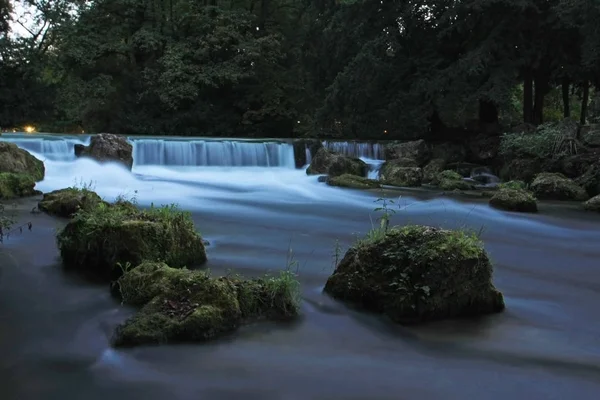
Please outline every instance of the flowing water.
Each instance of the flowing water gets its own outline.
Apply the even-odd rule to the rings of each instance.
[[[110,297],[107,286],[95,286],[61,271],[54,236],[64,221],[41,214],[29,214],[37,199],[22,200],[16,211],[21,222],[33,222],[32,232],[14,233],[0,249],[0,385],[3,399],[219,399],[293,400],[298,399],[505,399],[510,397],[537,399],[597,399],[600,395],[600,229],[600,218],[567,206],[542,203],[540,215],[522,215],[490,209],[486,203],[434,197],[430,194],[387,192],[401,205],[392,222],[433,224],[451,228],[467,227],[479,230],[495,265],[495,284],[505,295],[507,309],[504,313],[469,321],[449,321],[408,328],[392,325],[375,316],[351,311],[320,293],[331,269],[336,240],[345,248],[378,217],[372,211],[379,194],[328,187],[294,167],[291,146],[283,142],[203,141],[178,141],[132,138],[137,159],[131,172],[115,164],[102,164],[72,157],[72,144],[88,142],[89,138],[50,140],[7,137],[46,161],[46,179],[36,186],[44,192],[84,182],[110,201],[120,195],[135,196],[140,205],[177,203],[191,212],[198,228],[209,242],[207,267],[217,274],[232,268],[249,276],[284,268],[289,247],[298,261],[304,299],[301,320],[291,325],[263,324],[247,327],[230,337],[209,344],[149,347],[126,350],[110,349],[109,340],[113,327],[133,312]]]

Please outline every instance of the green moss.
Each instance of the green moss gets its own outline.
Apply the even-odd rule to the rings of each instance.
[[[0,142],[0,173],[4,172],[9,173],[26,175],[30,175],[36,182],[44,179],[45,169],[43,162],[32,155],[28,152],[20,148],[15,144],[7,142]]]
[[[504,309],[503,295],[494,288],[491,281],[493,268],[480,240],[473,234],[460,231],[450,231],[424,226],[407,226],[389,230],[368,240],[362,240],[349,249],[328,280],[324,290],[335,298],[371,311],[384,314],[399,323],[416,323],[430,320],[498,312]]]
[[[102,199],[94,192],[89,189],[70,188],[62,189],[44,194],[43,198],[38,204],[38,209],[52,215],[63,217],[71,217],[80,210],[93,210],[98,204],[102,203]]]
[[[206,255],[202,239],[196,231],[189,213],[182,212],[173,206],[168,206],[139,211],[126,201],[113,205],[102,203],[89,210],[81,209],[57,236],[58,244],[64,267],[80,270],[100,278],[113,279],[121,274],[118,264],[126,264],[137,265],[146,260],[153,261],[163,261],[176,268],[201,264],[206,261]]]
[[[447,180],[463,180],[463,178],[460,174],[455,171],[449,170],[445,170],[441,172],[440,172],[438,176],[438,181]]]
[[[441,158],[437,158],[430,161],[423,169],[423,182],[430,183],[435,185],[439,184],[440,173],[441,173],[446,165],[446,160]]]
[[[528,185],[524,182],[519,180],[510,180],[512,181],[501,183],[498,185],[499,189],[513,189],[517,190],[521,189],[522,190],[526,190]]]
[[[298,316],[300,304],[299,284],[291,272],[285,271],[278,277],[269,277],[245,280],[237,276],[211,278],[207,272],[183,269],[177,270],[160,263],[145,263],[124,274],[117,282],[124,303],[143,306],[137,315],[127,321],[116,330],[114,338],[114,346],[130,346],[179,342],[205,341],[233,331],[243,324],[263,319],[290,319]]]
[[[572,180],[559,173],[539,173],[531,184],[531,189],[539,199],[560,200],[576,200],[580,201],[587,200],[589,197],[584,189]]]
[[[418,187],[422,185],[423,174],[421,168],[413,167],[405,167],[401,159],[399,160],[386,161],[382,166],[380,172],[380,180],[385,184],[403,187]]]
[[[380,186],[378,181],[354,175],[345,174],[340,176],[335,177],[331,177],[327,180],[327,184],[331,186],[352,188],[357,189],[366,189],[379,188]]]
[[[36,184],[35,180],[31,175],[11,173],[0,173],[0,199],[12,199],[22,197],[32,196],[40,193],[34,189]]]
[[[522,212],[537,212],[537,203],[533,194],[523,189],[505,188],[500,188],[490,200],[489,203],[492,207],[504,210]]]
[[[465,181],[461,175],[454,171],[450,170],[444,170],[438,174],[437,178],[434,180],[442,190],[448,191],[461,190],[470,190],[474,188],[472,185]]]

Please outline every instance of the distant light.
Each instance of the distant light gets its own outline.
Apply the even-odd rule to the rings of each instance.
[[[30,133],[36,132],[35,131],[35,127],[31,126],[25,126],[24,128],[25,132]]]
[[[389,132],[386,130],[384,130],[384,134],[387,134]]]
[[[301,123],[298,119],[297,123],[300,124]]]
[[[258,27],[256,27],[256,30],[259,31],[261,29]]]

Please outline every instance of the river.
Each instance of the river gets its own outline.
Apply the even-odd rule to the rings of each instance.
[[[285,268],[290,248],[298,263],[304,298],[301,320],[290,325],[262,324],[246,327],[229,337],[208,344],[111,349],[108,341],[115,326],[134,312],[111,298],[107,286],[94,285],[61,271],[54,233],[65,221],[42,214],[29,213],[39,198],[21,200],[15,210],[21,224],[32,221],[32,231],[14,232],[0,248],[0,386],[4,400],[97,399],[243,399],[278,400],[497,399],[516,398],[547,399],[598,399],[600,390],[600,217],[563,205],[542,202],[538,215],[523,215],[490,209],[484,201],[437,197],[430,193],[386,191],[384,195],[400,204],[391,222],[398,224],[413,223],[479,230],[495,266],[494,284],[505,294],[506,312],[469,321],[448,321],[407,328],[393,325],[377,317],[352,311],[321,293],[332,266],[337,241],[345,249],[377,219],[375,200],[383,194],[328,187],[293,166],[293,153],[287,143],[255,144],[214,144],[223,154],[211,160],[202,155],[201,144],[154,143],[136,145],[137,160],[131,173],[119,166],[72,158],[72,146],[81,139],[64,138],[50,144],[48,138],[23,139],[16,136],[2,139],[17,142],[45,161],[47,178],[36,186],[44,192],[84,182],[109,201],[120,195],[134,197],[141,206],[176,203],[190,211],[203,237],[209,241],[207,267],[217,274],[233,269],[249,276]]]

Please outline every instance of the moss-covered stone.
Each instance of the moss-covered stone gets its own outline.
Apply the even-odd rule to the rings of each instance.
[[[114,279],[121,275],[123,266],[139,264],[143,261],[164,261],[176,268],[199,265],[206,261],[206,254],[202,239],[196,231],[190,215],[173,207],[152,208],[141,212],[125,202],[114,205],[100,204],[89,210],[80,210],[58,235],[57,240],[63,264],[66,268],[79,270],[94,277],[104,279]]]
[[[489,201],[490,206],[500,209],[509,211],[526,212],[530,212],[532,213],[537,212],[537,203],[535,197],[529,192],[520,188],[500,188]]]
[[[31,196],[39,194],[40,192],[34,189],[36,183],[33,177],[27,174],[7,173],[0,173],[0,200],[14,199],[17,198]]]
[[[300,307],[299,284],[293,274],[287,271],[282,272],[279,277],[269,277],[245,280],[237,276],[211,278],[207,272],[170,268],[166,264],[147,262],[125,273],[117,282],[118,291],[124,303],[143,307],[136,315],[117,328],[113,340],[115,346],[131,346],[180,342],[206,341],[233,331],[243,324],[263,319],[280,320],[288,320],[297,317]]]
[[[461,175],[454,171],[450,170],[445,170],[440,172],[435,180],[440,188],[446,191],[450,191],[459,190],[459,191],[466,190],[470,190],[475,189],[473,185],[465,181]]]
[[[103,201],[96,193],[88,189],[70,188],[66,188],[43,194],[43,198],[38,204],[38,209],[51,215],[68,218],[72,216],[81,209],[89,211],[93,209]]]
[[[459,231],[450,231],[424,226],[408,226],[400,228],[394,228],[359,242],[349,249],[327,282],[324,291],[335,298],[377,313],[381,313],[400,323],[416,323],[432,320],[497,312],[504,310],[503,296],[492,284],[492,266],[480,240],[476,236]]]
[[[385,147],[386,160],[403,159],[413,159],[417,164],[416,166],[421,166],[427,163],[431,156],[431,152],[429,146],[423,139],[406,142],[395,142],[387,144]]]
[[[576,200],[580,201],[587,200],[589,197],[584,189],[572,180],[559,173],[542,173],[537,175],[530,187],[538,199],[563,200]]]
[[[398,162],[396,159],[391,161],[388,161],[383,164],[380,170],[379,176],[382,183],[395,186],[408,187],[416,187],[421,186],[423,177],[422,169],[417,167],[404,167],[402,162]]]
[[[329,177],[326,182],[331,186],[352,188],[355,189],[368,189],[379,188],[380,184],[378,181],[354,175],[346,174],[340,176],[334,177]]]
[[[35,182],[43,180],[45,173],[45,168],[43,162],[35,157],[25,150],[21,149],[15,144],[7,142],[0,142],[0,173],[12,173],[22,175],[30,175]]]
[[[437,158],[431,160],[423,169],[423,183],[430,183],[434,185],[439,184],[439,174],[443,171],[446,164],[445,160],[441,158]]]
[[[575,182],[579,185],[583,187],[590,196],[595,196],[600,194],[600,161],[599,161],[589,166],[585,173],[576,179]]]
[[[591,211],[600,212],[600,195],[597,195],[586,201],[583,205],[584,209]]]
[[[530,184],[538,173],[543,171],[542,162],[536,159],[515,159],[510,161],[501,168],[500,173],[500,178],[505,181],[516,180],[520,180]]]
[[[332,177],[347,174],[361,176],[365,176],[368,170],[368,165],[359,159],[346,156],[339,153],[329,151],[325,148],[320,148],[317,152],[306,171],[307,175],[326,174]]]
[[[526,190],[527,186],[525,182],[517,180],[512,180],[514,181],[504,182],[499,184],[499,189],[507,189]]]

